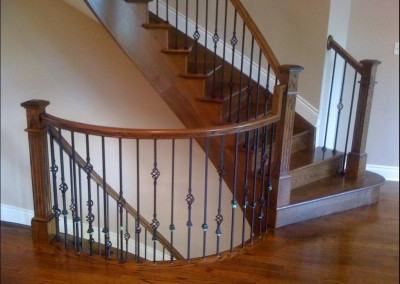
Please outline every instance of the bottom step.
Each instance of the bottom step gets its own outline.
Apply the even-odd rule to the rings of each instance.
[[[287,225],[319,217],[351,209],[374,203],[378,201],[379,196],[380,186],[384,183],[385,179],[379,175],[371,172],[366,172],[364,177],[356,181],[347,179],[341,176],[332,176],[306,185],[295,189],[291,193],[291,199],[290,204],[271,211],[270,226],[277,228]]]

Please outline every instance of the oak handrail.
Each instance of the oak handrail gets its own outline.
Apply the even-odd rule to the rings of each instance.
[[[256,24],[253,19],[250,15],[247,10],[243,5],[240,0],[230,0],[231,3],[235,8],[250,31],[255,40],[258,44],[269,63],[276,76],[280,82],[285,83],[285,78],[281,72],[281,66],[277,58],[269,45]]]
[[[62,144],[63,149],[70,157],[75,156],[75,161],[79,167],[84,168],[87,162],[75,151],[75,154],[72,147],[62,136],[61,140],[54,127],[50,127],[49,130],[50,134],[59,145]],[[90,174],[91,179],[101,188],[103,188],[103,184],[104,180],[94,169]],[[106,182],[106,191],[108,195],[112,197],[116,201],[118,201],[120,195]],[[146,220],[143,216],[139,215],[140,219],[139,222],[143,227],[149,231],[153,230],[152,226]],[[158,240],[165,248],[169,248],[172,246],[165,237],[158,233]],[[123,207],[129,213],[134,217],[137,216],[137,212],[130,204],[126,202]],[[185,259],[175,248],[174,251],[170,252],[175,259]]]
[[[338,43],[334,40],[333,36],[329,35],[327,42],[327,48],[328,50],[332,49],[335,51],[359,73],[363,75],[365,73],[365,69],[363,65],[357,60],[348,52]]]
[[[52,126],[74,132],[83,133],[96,136],[101,136],[113,138],[134,139],[152,139],[156,140],[175,139],[183,139],[207,137],[213,137],[240,133],[253,130],[279,121],[281,112],[282,96],[282,91],[285,86],[279,85],[275,87],[274,94],[274,101],[276,100],[269,116],[238,123],[226,125],[200,128],[186,129],[138,129],[122,128],[108,127],[82,123],[71,121],[56,117],[47,113],[41,114],[41,119],[46,126]]]

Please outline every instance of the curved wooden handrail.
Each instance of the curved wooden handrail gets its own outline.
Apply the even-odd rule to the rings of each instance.
[[[49,131],[52,136],[57,143],[62,145],[63,149],[68,156],[72,158],[74,152],[72,147],[64,138],[60,138],[57,132],[54,127],[50,127]],[[102,189],[104,180],[94,169],[90,174],[91,179]],[[108,195],[112,197],[116,201],[118,201],[120,195],[106,182],[106,191]],[[158,239],[159,243],[165,247],[168,251],[171,246],[169,242],[165,237],[158,233]],[[137,217],[137,212],[130,204],[126,202],[123,207],[132,217]],[[140,224],[147,230],[151,232],[153,229],[151,225],[143,216],[139,215],[140,219]],[[84,168],[87,162],[75,151],[75,161],[79,167]],[[175,248],[171,255],[178,260],[184,258]]]
[[[96,136],[101,136],[113,138],[134,139],[150,139],[154,140],[177,139],[185,139],[207,137],[213,137],[240,133],[253,130],[279,121],[281,112],[282,95],[283,85],[275,86],[274,97],[274,104],[269,116],[238,123],[226,125],[210,127],[189,129],[139,129],[119,128],[100,126],[76,122],[59,118],[47,113],[41,114],[41,118],[44,124],[49,127],[55,127],[78,133],[83,133]]]
[[[269,45],[256,24],[253,19],[250,15],[247,10],[243,5],[240,0],[230,0],[231,3],[235,8],[250,31],[255,40],[258,44],[262,51],[264,55],[267,59],[271,67],[279,81],[279,82],[286,83],[284,77],[281,72],[281,66],[277,58]]]
[[[361,74],[364,74],[365,70],[363,65],[358,61],[349,53],[338,43],[334,40],[333,36],[330,35],[327,40],[327,48],[328,50],[332,49],[336,52],[358,72]]]

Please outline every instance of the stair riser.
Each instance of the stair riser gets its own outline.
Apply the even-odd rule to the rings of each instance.
[[[303,168],[289,172],[292,178],[292,190],[299,187],[304,185],[333,175],[338,174],[343,160],[343,156],[339,156],[329,160],[327,160],[317,164],[313,164]]]
[[[276,228],[323,216],[356,208],[363,206],[372,204],[377,202],[379,198],[380,185],[361,189],[360,189],[322,199],[285,207],[274,210],[270,210],[271,216],[269,225]],[[273,221],[275,215],[277,221]]]

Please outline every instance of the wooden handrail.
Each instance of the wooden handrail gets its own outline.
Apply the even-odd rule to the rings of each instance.
[[[234,124],[211,127],[188,129],[140,129],[118,128],[93,125],[76,122],[63,119],[44,113],[40,116],[45,125],[59,128],[74,132],[87,134],[97,136],[101,136],[113,138],[136,139],[150,139],[154,140],[177,139],[185,139],[207,137],[213,137],[240,133],[253,130],[279,121],[281,112],[282,95],[284,86],[280,85],[275,87],[274,94],[274,103],[276,101],[269,116]]]
[[[72,158],[74,152],[75,155],[75,161],[79,167],[84,168],[87,162],[75,151],[75,154],[72,147],[64,138],[60,139],[59,135],[54,127],[50,127],[50,135],[52,135],[54,139],[57,143],[62,145],[64,151]],[[91,179],[102,189],[104,180],[94,169],[90,174]],[[110,185],[106,183],[106,191],[108,195],[112,197],[116,201],[118,201],[119,195]],[[137,217],[137,212],[130,204],[126,202],[123,207],[132,217]],[[144,217],[140,215],[140,224],[147,230],[151,232],[153,229],[150,223],[146,221]],[[165,238],[160,234],[158,234],[158,240],[165,248],[170,249],[171,245],[166,238]],[[175,259],[185,259],[175,248],[172,254]]]
[[[365,69],[363,65],[358,61],[349,53],[338,43],[332,38],[334,37],[330,35],[328,38],[327,43],[327,48],[328,50],[332,49],[335,51],[348,63],[358,72],[363,75],[365,73]]]
[[[235,8],[250,31],[255,40],[258,44],[262,51],[264,55],[267,59],[271,67],[279,81],[279,82],[286,83],[285,78],[281,72],[281,66],[277,58],[269,45],[256,24],[253,19],[250,15],[247,10],[243,5],[240,0],[230,0],[231,3]]]

